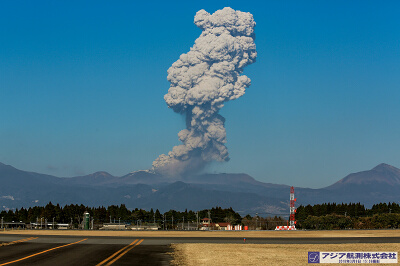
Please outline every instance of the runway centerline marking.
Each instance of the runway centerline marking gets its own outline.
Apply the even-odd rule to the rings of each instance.
[[[111,265],[112,264],[128,252],[136,246],[143,242],[144,239],[142,239],[138,242],[137,243],[138,239],[135,240],[127,246],[119,250],[95,266],[101,266],[105,264],[107,266]],[[105,263],[114,257],[117,256],[116,258],[106,264]]]
[[[105,265],[108,266],[112,264],[128,252],[135,247],[141,244],[144,240],[145,239],[142,239],[134,245],[130,247],[130,248],[126,250],[114,259]]]
[[[33,240],[39,238],[37,237],[29,237],[31,238],[27,238],[23,239],[10,242],[6,243],[2,243],[0,246],[6,246],[15,244],[28,241]]]
[[[71,243],[64,245],[49,249],[43,251],[27,256],[20,259],[19,259],[12,261],[1,264],[0,265],[1,266],[6,265],[17,262],[33,257],[50,251],[61,248],[72,245],[82,242],[88,239],[86,238],[79,241],[72,243]]]
[[[131,246],[135,244],[138,240],[138,239],[134,240],[133,242],[121,249],[116,252],[109,257],[102,261],[98,264],[95,266],[100,266],[102,265],[111,259],[116,256],[120,253],[127,249]]]

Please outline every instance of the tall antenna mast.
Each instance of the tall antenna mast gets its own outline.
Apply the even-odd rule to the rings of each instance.
[[[295,218],[295,211],[296,213],[295,207],[295,203],[296,199],[294,197],[294,188],[293,185],[290,189],[290,220],[290,226],[293,227],[294,227],[296,223]]]

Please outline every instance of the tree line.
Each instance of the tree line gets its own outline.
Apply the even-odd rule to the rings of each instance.
[[[76,204],[66,205],[62,208],[59,204],[55,205],[50,202],[45,206],[38,206],[5,211],[0,212],[0,217],[5,222],[17,222],[32,223],[48,221],[50,224],[53,220],[57,223],[61,223],[72,224],[75,229],[82,222],[84,213],[88,212],[94,224],[113,223],[122,223],[135,224],[140,221],[140,224],[147,224],[151,223],[162,224],[165,229],[172,228],[173,224],[188,222],[194,223],[201,222],[201,218],[210,218],[214,223],[223,222],[229,222],[233,224],[237,224],[241,222],[241,216],[231,208],[214,207],[210,209],[201,210],[196,212],[191,210],[179,211],[172,210],[162,213],[157,209],[148,211],[137,208],[130,210],[124,204],[118,205],[113,205],[106,207],[102,206],[98,207],[90,207]]]
[[[210,218],[213,223],[218,223],[227,222],[231,224],[240,224],[251,229],[271,230],[280,225],[287,225],[288,220],[280,216],[270,217],[264,217],[247,215],[243,217],[231,208],[227,208],[215,207],[198,211],[187,210],[183,211],[170,210],[166,212],[162,213],[157,209],[148,211],[136,208],[129,210],[124,204],[118,205],[91,207],[76,204],[66,205],[62,208],[59,204],[55,205],[50,202],[45,206],[38,206],[5,211],[0,211],[0,218],[5,222],[22,222],[26,223],[45,222],[51,223],[53,220],[57,223],[71,224],[73,228],[78,228],[78,225],[82,223],[84,212],[88,212],[93,223],[99,225],[105,223],[147,224],[154,223],[165,229],[174,229],[179,223],[188,222],[198,224],[204,218]],[[301,229],[314,229],[319,230],[342,229],[369,229],[400,228],[400,205],[396,203],[381,203],[373,205],[370,209],[359,203],[343,203],[339,204],[333,203],[315,204],[314,205],[300,206],[296,209],[296,228]]]
[[[400,205],[396,203],[391,203],[381,203],[373,205],[370,209],[359,203],[342,204],[330,203],[319,204],[315,205],[299,206],[296,211],[296,227],[300,229],[315,229],[319,230],[342,229],[375,229],[400,228]]]

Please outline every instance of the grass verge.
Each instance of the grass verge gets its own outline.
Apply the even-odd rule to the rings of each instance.
[[[361,251],[365,252],[380,251],[400,252],[400,243],[369,244],[326,244],[322,245],[310,244],[222,244],[173,244],[170,246],[174,249],[172,265],[264,265],[308,265],[308,251],[317,251],[321,252],[328,251],[339,251],[344,252]],[[365,264],[351,264],[354,265],[367,265]]]

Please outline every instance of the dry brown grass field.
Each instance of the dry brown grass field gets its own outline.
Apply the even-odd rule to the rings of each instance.
[[[362,251],[366,252],[375,251],[390,251],[400,253],[400,243],[386,243],[382,244],[326,244],[322,245],[308,244],[252,244],[172,244],[174,251],[172,265],[263,265],[275,265],[279,266],[290,265],[309,265],[307,259],[308,255],[308,251]]]

